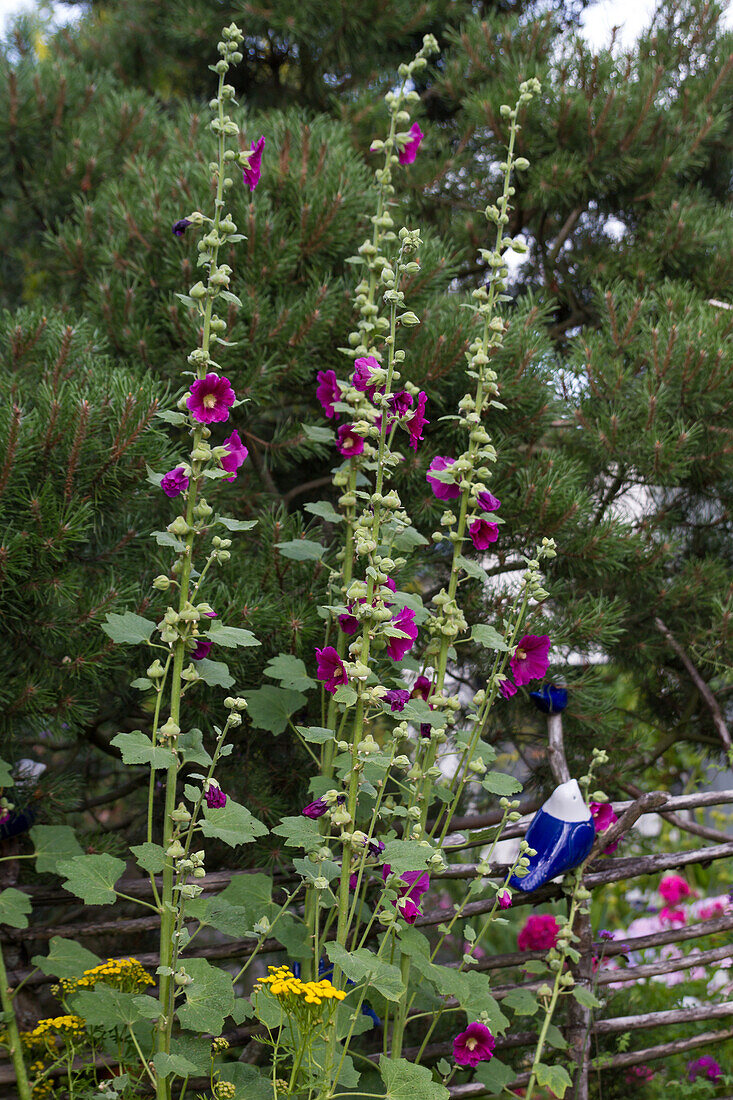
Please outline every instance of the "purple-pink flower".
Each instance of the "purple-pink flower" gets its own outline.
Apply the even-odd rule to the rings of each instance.
[[[243,168],[243,181],[248,184],[251,193],[253,192],[259,183],[261,172],[262,156],[265,143],[265,137],[260,135],[260,138],[250,144],[252,152],[247,164]]]
[[[453,1043],[453,1057],[457,1065],[464,1067],[474,1067],[481,1062],[490,1060],[493,1056],[495,1044],[495,1039],[487,1026],[478,1022],[471,1022],[466,1030],[455,1037]]]
[[[301,811],[302,815],[312,819],[317,819],[324,815],[329,807],[329,803],[324,797],[320,797],[304,807]],[[335,800],[336,804],[341,805],[345,802],[346,798],[345,794],[338,794]]]
[[[499,683],[499,691],[504,699],[509,699],[516,695],[518,688],[508,677]]]
[[[427,396],[424,391],[420,391],[417,400],[417,404],[412,416],[407,419],[406,426],[410,436],[410,447],[416,452],[418,443],[424,438],[422,434],[424,427],[430,423],[425,416],[425,409],[427,400]]]
[[[596,833],[602,833],[608,830],[608,829],[619,820],[610,803],[605,803],[591,802],[589,806],[594,822]],[[613,854],[617,849],[621,840],[620,836],[617,840],[608,845],[604,849],[604,853]]]
[[[354,362],[354,373],[352,379],[353,386],[360,392],[364,392],[371,401],[375,391],[375,386],[371,384],[372,372],[380,369],[379,364],[374,356],[358,357]]]
[[[334,418],[338,420],[339,416],[334,407],[334,403],[341,400],[341,391],[334,370],[318,371],[317,377],[318,385],[316,391],[316,396],[322,407],[327,418]]]
[[[414,924],[418,916],[422,915],[419,905],[422,897],[428,890],[430,885],[428,871],[407,871],[400,875],[400,882],[406,883],[404,887],[398,887],[401,896],[394,903],[408,924]],[[382,877],[386,881],[391,873],[391,867],[388,863],[382,867]]]
[[[244,462],[248,456],[248,449],[242,442],[237,429],[225,440],[223,445],[227,447],[229,453],[220,459],[221,467],[233,475],[225,480],[232,481],[236,479],[236,471]]]
[[[348,676],[344,665],[335,648],[330,645],[322,649],[316,648],[317,666],[317,678],[323,682],[326,689],[330,694],[334,694],[339,686],[348,684]]]
[[[500,889],[497,895],[500,909],[506,909],[512,906],[512,894],[506,889]]]
[[[161,480],[161,487],[166,496],[172,498],[177,496],[188,489],[189,479],[186,475],[184,468],[179,466],[170,471],[163,476]]]
[[[404,147],[398,154],[398,160],[401,165],[405,165],[413,163],[416,158],[417,153],[424,136],[418,123],[416,122],[411,127],[409,132],[412,136],[406,143]]]
[[[416,697],[427,701],[432,690],[433,685],[431,680],[427,677],[423,675],[419,675],[414,684],[411,693],[411,697]]]
[[[684,898],[689,897],[692,893],[690,886],[683,877],[675,874],[664,876],[659,885],[659,892],[665,901],[670,905],[675,905]]]
[[[229,411],[235,400],[235,394],[228,379],[212,372],[207,374],[204,379],[196,379],[191,386],[191,390],[186,403],[191,414],[199,423],[225,422],[229,417]]]
[[[347,613],[338,615],[339,626],[344,633],[350,636],[354,635],[359,630],[359,620],[351,614]]]
[[[722,1068],[712,1056],[706,1055],[688,1063],[688,1077],[691,1082],[696,1081],[697,1077],[701,1076],[713,1081],[717,1081],[722,1075]]]
[[[389,401],[389,405],[392,413],[401,418],[412,408],[413,402],[412,395],[405,390],[390,394]]]
[[[186,230],[192,223],[188,218],[183,218],[175,222],[172,227],[172,233],[180,238],[184,235]]]
[[[337,448],[340,454],[345,457],[353,457],[362,453],[364,448],[364,438],[356,432],[352,426],[348,425],[343,425],[338,428],[337,435]]]
[[[212,641],[204,638],[198,638],[197,641],[196,647],[191,654],[191,660],[200,660],[207,657],[212,647],[213,643]]]
[[[405,607],[392,618],[391,625],[397,628],[404,633],[407,637],[387,637],[387,650],[390,657],[393,661],[401,661],[417,640],[418,629],[414,621],[416,613],[412,609]]]
[[[547,672],[549,665],[549,652],[551,641],[548,635],[537,636],[533,635],[524,635],[520,640],[516,648],[515,654],[510,659],[510,665],[517,686],[525,685],[534,679],[541,679]]]
[[[480,492],[477,497],[478,506],[484,511],[494,513],[501,507],[501,501],[490,492],[486,490]]]
[[[435,477],[431,477],[431,472],[439,473],[449,469],[454,463],[455,459],[445,456],[437,456],[430,464],[428,471],[426,475],[426,479],[429,483],[435,496],[440,500],[446,500],[455,499],[460,496],[460,489],[458,484],[454,482],[444,482]]]
[[[651,1080],[654,1076],[654,1070],[648,1066],[644,1064],[635,1066],[629,1068],[624,1076],[627,1083],[635,1083],[640,1080],[645,1081]]]
[[[218,785],[211,783],[205,793],[205,799],[208,808],[223,808],[226,804],[227,796]]]
[[[402,712],[410,697],[410,691],[406,689],[391,689],[385,695],[384,700],[390,707],[393,712]]]
[[[556,918],[548,914],[536,914],[530,916],[519,933],[517,943],[520,951],[548,950],[556,945],[559,929]]]
[[[497,524],[486,520],[482,518],[475,518],[469,527],[469,532],[475,548],[481,550],[485,550],[493,543],[497,541],[499,528]]]

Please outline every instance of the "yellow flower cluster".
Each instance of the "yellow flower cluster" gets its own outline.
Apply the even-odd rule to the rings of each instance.
[[[83,989],[90,989],[100,982],[131,992],[136,992],[146,986],[154,984],[154,980],[137,959],[132,958],[110,959],[84,972],[79,979],[61,979],[61,987],[65,993],[71,993]]]
[[[50,1078],[46,1077],[33,1083],[32,1090],[32,1095],[35,1100],[45,1100],[53,1095],[53,1084]],[[42,1061],[34,1061],[29,1067],[29,1072],[32,1077],[39,1077],[44,1071],[46,1067]]]
[[[271,992],[274,996],[283,998],[296,997],[302,997],[305,1003],[319,1005],[324,1000],[334,1000],[341,1001],[346,997],[346,993],[338,989],[328,980],[323,980],[316,982],[304,982],[300,979],[295,977],[288,966],[268,967],[271,973],[268,977],[260,979],[260,984],[268,984]]]
[[[38,1021],[34,1029],[28,1032],[21,1033],[21,1039],[25,1045],[32,1046],[41,1043],[54,1036],[77,1035],[85,1030],[85,1022],[81,1017],[73,1015],[64,1015],[53,1018],[49,1018]]]

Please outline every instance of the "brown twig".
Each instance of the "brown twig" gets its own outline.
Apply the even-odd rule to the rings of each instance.
[[[659,617],[655,617],[654,624],[657,629],[682,662],[711,715],[713,723],[726,749],[730,750],[732,746],[731,738],[718,703],[711,689],[703,679],[695,666],[683,648],[673,635],[669,629]]]

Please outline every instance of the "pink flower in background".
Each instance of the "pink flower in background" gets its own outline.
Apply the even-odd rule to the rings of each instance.
[[[480,508],[486,512],[497,512],[501,505],[501,501],[490,492],[486,490],[480,492],[477,497],[477,502]]]
[[[722,1071],[721,1067],[713,1057],[706,1055],[688,1063],[688,1077],[691,1082],[695,1082],[698,1076],[717,1082],[722,1075]]]
[[[316,648],[317,666],[317,678],[323,682],[327,692],[334,694],[339,686],[349,683],[346,669],[335,648],[330,645],[322,649]]]
[[[685,911],[681,909],[673,909],[665,906],[659,913],[659,918],[662,925],[668,924],[673,925],[677,924],[684,925],[687,919]]]
[[[226,805],[227,795],[222,791],[218,785],[211,783],[205,793],[205,799],[208,808],[222,808]]]
[[[212,647],[213,643],[211,640],[200,638],[197,641],[196,648],[191,652],[191,660],[200,660],[207,657]]]
[[[161,487],[166,496],[170,498],[178,496],[188,488],[189,479],[186,475],[183,467],[177,467],[164,475],[161,480]]]
[[[406,424],[410,437],[410,447],[415,451],[417,451],[418,442],[422,441],[422,434],[424,427],[430,423],[424,416],[427,399],[426,392],[421,391],[418,396],[416,409],[411,417],[407,420]]]
[[[499,683],[499,691],[504,699],[509,699],[516,695],[518,688],[508,677]]]
[[[495,1044],[494,1037],[487,1026],[478,1022],[470,1023],[466,1030],[455,1037],[453,1043],[453,1056],[457,1065],[465,1067],[474,1067],[481,1062],[490,1060],[493,1055]]]
[[[418,123],[414,123],[410,129],[411,138],[406,143],[404,149],[399,152],[398,157],[399,163],[404,166],[413,163],[416,158],[419,147],[425,135],[422,132]]]
[[[709,920],[726,913],[727,909],[727,899],[723,898],[716,898],[705,904],[702,904],[697,911],[697,917],[702,920]]]
[[[661,881],[658,888],[663,899],[670,905],[676,905],[684,898],[691,896],[692,892],[690,887],[686,880],[678,875],[672,874],[664,877]]]
[[[635,1083],[639,1081],[650,1081],[654,1076],[654,1072],[649,1066],[643,1065],[637,1065],[629,1068],[625,1076],[627,1083]]]
[[[445,456],[437,456],[430,464],[428,471],[426,475],[426,479],[429,483],[435,496],[440,500],[444,500],[457,499],[460,495],[460,489],[458,484],[454,482],[444,482],[435,477],[431,477],[431,472],[440,473],[449,469],[454,464],[455,459]]]
[[[316,396],[322,407],[327,418],[334,418],[338,420],[339,416],[334,407],[334,403],[341,400],[341,392],[334,370],[318,371],[317,377],[318,385],[316,391]]]
[[[232,481],[236,479],[236,472],[248,457],[248,450],[242,442],[237,429],[225,440],[223,445],[227,447],[229,453],[220,460],[221,467],[233,475],[225,480]]]
[[[518,947],[520,951],[548,950],[555,946],[559,932],[559,927],[555,917],[548,914],[536,914],[529,917],[518,935]]]
[[[249,158],[247,165],[243,167],[243,181],[248,184],[251,193],[254,191],[260,181],[262,157],[265,141],[265,137],[260,135],[260,138],[251,143],[252,154]]]
[[[372,399],[375,391],[375,386],[371,384],[372,372],[380,369],[379,364],[374,356],[356,358],[354,365],[355,369],[352,379],[353,386],[359,391],[365,393],[370,400]]]
[[[236,398],[234,392],[228,379],[213,372],[206,374],[205,379],[197,379],[192,383],[190,392],[186,404],[192,416],[201,423],[224,422],[229,418],[229,411]]]
[[[534,679],[542,679],[547,672],[549,665],[549,652],[551,641],[548,635],[537,636],[533,635],[526,635],[521,638],[516,648],[515,654],[510,659],[510,665],[517,686],[525,685]]]
[[[364,447],[364,439],[356,432],[352,426],[347,425],[343,425],[338,428],[337,435],[337,448],[340,454],[345,457],[352,457],[362,454]]]
[[[391,624],[408,636],[404,637],[387,637],[387,650],[390,657],[393,661],[401,661],[417,640],[418,629],[414,621],[415,613],[412,609],[405,607],[393,617]]]
[[[499,529],[497,524],[486,520],[482,518],[475,518],[469,527],[469,532],[475,548],[481,550],[485,550],[493,543],[497,541]]]
[[[501,889],[497,895],[500,909],[506,909],[512,906],[512,896],[508,889]]]

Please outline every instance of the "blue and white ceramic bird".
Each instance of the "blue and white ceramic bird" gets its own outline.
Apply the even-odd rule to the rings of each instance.
[[[536,850],[536,855],[530,858],[529,873],[523,878],[512,877],[510,885],[525,892],[533,891],[556,877],[582,863],[592,848],[595,837],[595,828],[591,813],[584,800],[576,780],[572,779],[557,787],[550,797],[537,812],[528,829],[526,839],[530,847]]]

